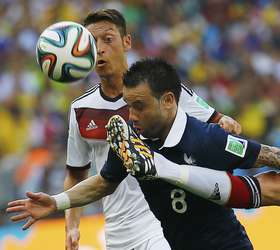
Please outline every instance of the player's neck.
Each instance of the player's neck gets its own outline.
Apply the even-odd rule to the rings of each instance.
[[[107,96],[111,98],[113,98],[122,94],[123,90],[123,84],[122,75],[116,75],[114,76],[107,77],[105,78],[101,78],[101,88],[103,93]]]

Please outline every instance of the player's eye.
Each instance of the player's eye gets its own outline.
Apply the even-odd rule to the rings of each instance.
[[[110,36],[106,36],[104,40],[105,40],[106,43],[111,43],[113,40],[114,39]]]
[[[139,111],[143,111],[144,107],[144,104],[142,103],[137,102],[132,105],[135,110]]]

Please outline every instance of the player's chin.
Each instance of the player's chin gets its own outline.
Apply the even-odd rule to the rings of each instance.
[[[111,75],[111,73],[108,68],[109,67],[106,67],[105,65],[101,67],[97,67],[96,66],[95,71],[100,77],[107,77]]]

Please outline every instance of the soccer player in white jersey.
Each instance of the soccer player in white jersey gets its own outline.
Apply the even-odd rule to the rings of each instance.
[[[73,102],[71,107],[67,159],[67,173],[64,186],[66,190],[88,177],[88,169],[93,161],[99,173],[106,159],[109,146],[106,141],[106,132],[104,126],[112,115],[119,114],[128,119],[128,109],[122,98],[122,90],[123,86],[122,79],[123,74],[128,68],[127,64],[126,53],[131,47],[131,37],[126,31],[125,19],[118,11],[110,9],[104,9],[89,14],[84,20],[84,24],[95,37],[98,51],[96,71],[102,81]],[[120,184],[116,192],[102,200],[105,219],[105,236],[107,249],[169,249],[165,244],[160,224],[151,212],[137,183],[133,177],[129,176],[125,181]],[[194,116],[203,121],[219,122],[222,127],[236,133],[240,133],[240,125],[229,117],[223,116],[208,105],[204,105],[196,94],[184,87],[180,103],[190,115]],[[79,235],[79,224],[81,212],[80,208],[66,210],[66,250],[78,249]],[[158,238],[162,246],[144,247],[150,240]]]

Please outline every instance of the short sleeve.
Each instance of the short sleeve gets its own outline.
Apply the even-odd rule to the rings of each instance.
[[[70,110],[69,121],[68,142],[67,143],[67,158],[66,162],[67,166],[74,167],[83,167],[89,164],[91,160],[90,155],[91,157],[91,150],[87,142],[81,137],[78,126],[76,118],[75,111],[73,107],[72,106]]]
[[[110,148],[107,159],[103,167],[100,172],[100,175],[107,180],[113,182],[120,182],[127,177],[128,174],[125,167],[124,168],[123,163],[119,157],[113,152],[111,148]]]
[[[200,97],[192,90],[186,87],[186,86],[182,84],[182,91],[180,96],[179,103],[180,107],[190,116],[192,116],[204,122],[207,122],[211,117],[215,111],[215,109],[213,108],[205,101]]]
[[[209,124],[203,123],[198,121],[193,118],[195,125],[191,127],[193,141],[191,151],[194,158],[200,159],[198,164],[203,166],[218,170],[228,170],[230,171],[237,168],[241,168],[246,169],[254,167],[256,161],[260,151],[261,145],[258,143],[251,140],[246,139],[239,136],[232,135],[228,133],[218,125],[214,124]],[[191,123],[192,118],[189,116],[189,120]]]

